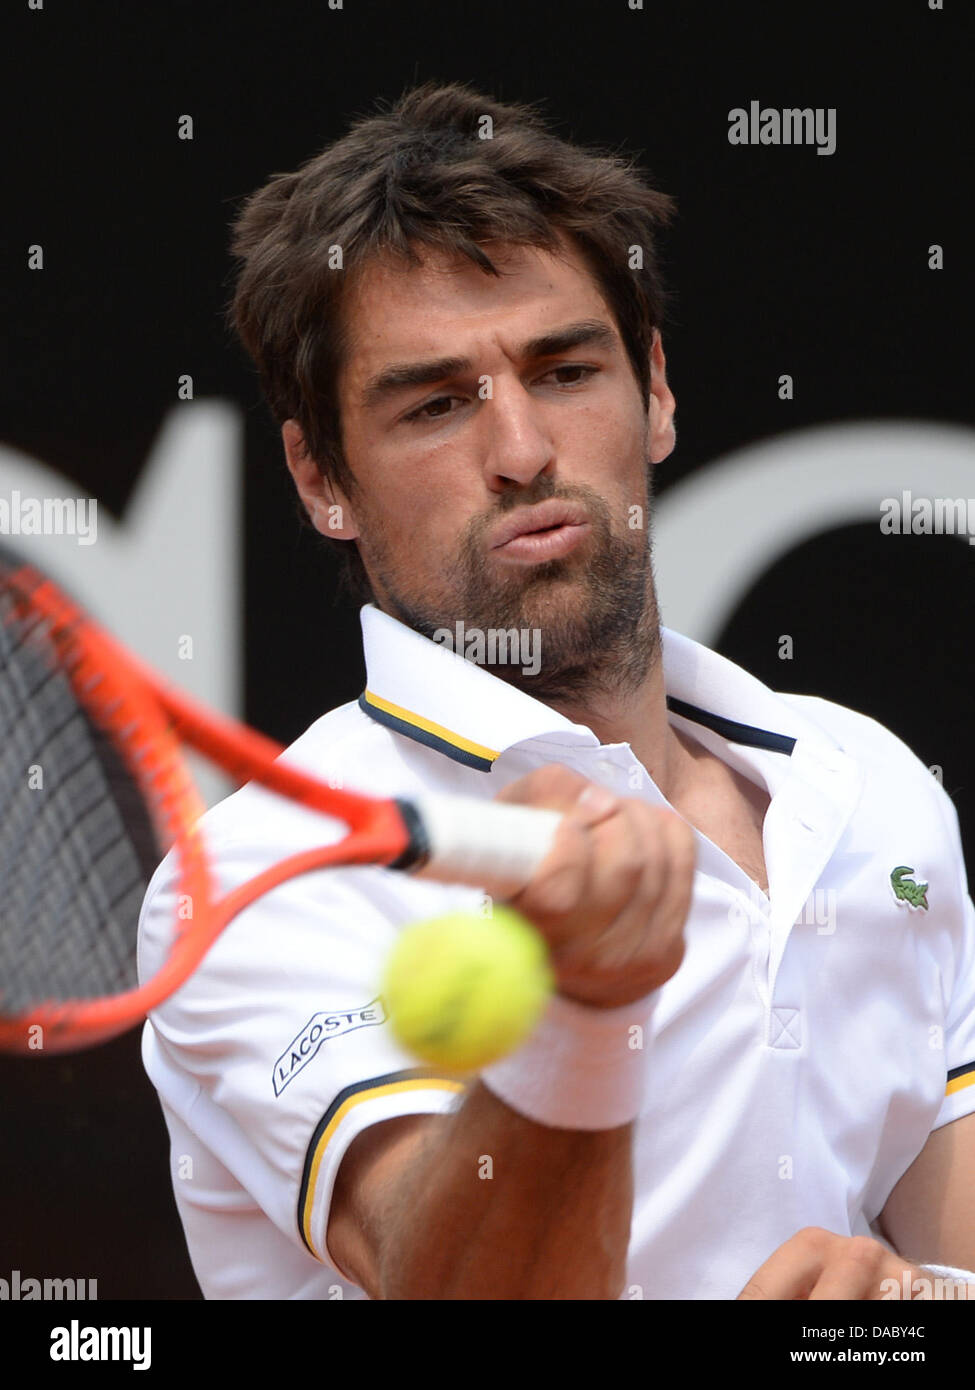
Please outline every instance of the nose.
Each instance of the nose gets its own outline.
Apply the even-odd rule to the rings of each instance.
[[[542,408],[520,381],[508,378],[502,381],[495,377],[492,382],[492,394],[482,415],[487,433],[484,463],[486,481],[493,491],[504,492],[514,483],[526,488],[542,473],[555,469],[555,444],[544,418]]]

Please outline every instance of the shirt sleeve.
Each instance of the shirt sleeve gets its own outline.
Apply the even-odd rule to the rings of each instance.
[[[951,985],[945,1023],[946,1088],[943,1102],[932,1128],[936,1129],[975,1110],[975,906],[969,893],[957,813],[949,797],[942,792],[939,799],[961,880],[961,925],[953,946]]]
[[[380,868],[341,868],[313,872],[287,881],[247,907],[221,934],[189,981],[150,1015],[151,1045],[144,1049],[147,1071],[167,1105],[220,1162],[289,1239],[344,1278],[325,1245],[329,1208],[339,1164],[353,1139],[371,1124],[405,1114],[448,1112],[463,1099],[463,1080],[422,1066],[395,1042],[378,994],[383,965],[400,929],[410,922],[454,910],[472,910],[482,899],[472,890],[419,882]],[[140,920],[140,974],[154,974],[166,955],[179,910],[178,886],[171,855],[149,885]],[[230,844],[211,851],[219,897],[296,848]]]

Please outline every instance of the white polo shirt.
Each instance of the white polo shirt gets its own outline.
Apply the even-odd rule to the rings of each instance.
[[[670,721],[771,795],[763,836],[769,884],[768,898],[725,853],[696,831],[698,859],[684,963],[659,993],[646,1049],[647,1099],[634,1129],[635,1196],[624,1298],[732,1298],[775,1248],[806,1225],[865,1235],[932,1130],[975,1109],[975,913],[967,889],[956,812],[939,783],[898,739],[871,719],[817,698],[776,694],[726,659],[664,628],[663,660]],[[197,972],[145,1025],[143,1053],[169,1128],[176,1199],[198,1281],[208,1298],[364,1298],[332,1263],[325,1236],[335,1176],[348,1145],[364,1128],[399,1114],[447,1111],[463,1101],[463,1084],[418,1065],[390,1037],[376,983],[399,930],[411,921],[482,903],[476,890],[423,883],[382,868],[322,870],[282,885],[245,910],[216,943]],[[553,761],[617,792],[660,805],[666,801],[627,744],[601,745],[593,733],[368,605],[361,614],[368,678],[364,696],[321,717],[285,754],[286,760],[353,789],[403,797],[423,789],[493,798],[503,785]],[[295,850],[338,838],[340,827],[249,785],[209,811],[203,822],[221,893]],[[149,885],[140,925],[140,970],[151,974],[172,931],[176,891],[170,854]]]

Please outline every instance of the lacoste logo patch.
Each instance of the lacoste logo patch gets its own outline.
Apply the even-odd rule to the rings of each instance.
[[[907,902],[911,908],[917,908],[928,910],[929,905],[927,899],[928,883],[918,883],[906,876],[915,874],[914,868],[902,865],[891,871],[890,878],[895,900]]]
[[[380,1025],[387,1020],[382,999],[378,997],[369,1004],[351,1011],[340,1010],[315,1013],[275,1063],[272,1078],[275,1095],[280,1096],[289,1083],[315,1056],[324,1042],[363,1027]]]

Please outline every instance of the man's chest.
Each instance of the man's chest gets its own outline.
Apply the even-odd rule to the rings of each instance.
[[[763,840],[763,824],[771,800],[766,790],[727,768],[728,777],[723,779],[706,794],[699,794],[675,808],[703,835],[732,859],[766,895],[769,887]]]
[[[648,1078],[637,1160],[641,1188],[649,1195],[639,1219],[655,1223],[663,1189],[673,1201],[674,1226],[654,1230],[646,1248],[658,1254],[672,1234],[676,1252],[690,1230],[721,1230],[732,1246],[765,1217],[788,1230],[768,1229],[769,1249],[804,1225],[820,1225],[843,1234],[862,1234],[927,1138],[944,1098],[946,1025],[943,960],[929,946],[925,914],[895,902],[882,861],[858,847],[838,850],[794,921],[775,920],[774,909],[750,897],[746,885],[731,883],[712,862],[699,872],[686,929],[687,951],[679,972],[660,990],[647,1057]],[[779,884],[782,847],[772,827],[768,849],[773,885]],[[674,1181],[693,1150],[693,1181]]]

